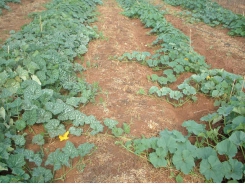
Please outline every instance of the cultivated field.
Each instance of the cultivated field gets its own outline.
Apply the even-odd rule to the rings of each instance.
[[[0,182],[7,182],[129,182],[224,182],[233,181],[244,182],[245,116],[245,4],[244,0],[222,1],[216,0],[220,5],[208,0],[188,1],[184,0],[53,0],[23,0],[10,3],[4,0],[0,6],[3,12],[0,16],[0,127]]]

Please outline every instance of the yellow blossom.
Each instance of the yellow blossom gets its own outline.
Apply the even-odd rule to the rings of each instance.
[[[212,77],[208,76],[207,75],[206,80],[208,80]]]
[[[59,135],[59,137],[60,141],[67,140],[68,139],[69,131],[65,132],[63,135]]]
[[[184,60],[188,61],[189,59],[188,58],[184,58]]]

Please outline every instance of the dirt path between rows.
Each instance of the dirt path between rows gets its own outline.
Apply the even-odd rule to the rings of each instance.
[[[88,115],[95,115],[98,119],[111,118],[116,120],[121,123],[126,122],[131,124],[131,136],[139,137],[143,135],[147,137],[155,136],[162,130],[167,129],[171,130],[175,129],[184,132],[184,130],[181,126],[182,122],[189,119],[199,120],[204,115],[214,111],[212,100],[200,95],[199,100],[196,104],[189,103],[180,108],[176,108],[162,100],[138,94],[139,90],[142,89],[147,93],[149,88],[154,84],[146,78],[154,72],[150,68],[136,63],[122,63],[113,59],[114,56],[121,55],[126,52],[139,51],[147,51],[153,53],[154,49],[149,46],[156,37],[147,35],[150,29],[146,29],[138,19],[132,20],[120,14],[122,11],[114,0],[105,0],[103,6],[97,8],[101,15],[97,18],[100,19],[95,24],[103,34],[104,39],[94,41],[89,44],[89,50],[86,54],[83,61],[85,66],[89,63],[90,67],[84,74],[86,79],[89,83],[98,82],[102,92],[96,98],[96,102],[85,106],[81,111]],[[81,176],[78,177],[76,181],[83,182],[175,182],[175,178],[170,178],[170,172],[176,172],[172,169],[156,169],[145,160],[134,155],[119,147],[113,143],[117,140],[106,135],[102,135],[97,137],[92,137],[88,140],[95,143],[98,147],[97,151],[91,157],[90,163]],[[185,176],[185,182],[194,182],[203,181],[202,177],[195,175]],[[186,75],[181,75],[178,82],[183,81]],[[67,181],[73,181],[68,179]]]
[[[82,112],[88,115],[93,115],[101,121],[106,118],[114,119],[120,122],[120,126],[124,122],[131,124],[131,134],[123,140],[144,135],[146,137],[157,136],[160,131],[165,129],[174,130],[174,129],[185,133],[185,129],[180,126],[183,122],[190,119],[198,121],[203,116],[216,110],[213,106],[213,100],[201,94],[198,95],[198,101],[194,103],[187,103],[183,106],[175,109],[172,105],[161,99],[139,94],[139,90],[143,91],[147,94],[150,87],[158,84],[153,84],[147,77],[154,73],[151,69],[138,63],[126,62],[119,62],[113,58],[126,52],[139,51],[147,51],[153,53],[154,49],[149,45],[154,41],[156,37],[147,35],[150,29],[146,29],[138,19],[131,20],[121,14],[122,10],[118,5],[115,0],[104,0],[104,4],[98,7],[98,22],[94,23],[102,34],[102,38],[91,42],[88,46],[88,51],[82,60],[75,60],[82,63],[88,69],[79,77],[83,77],[90,83],[97,82],[100,88],[100,92],[96,97],[95,102],[80,108]],[[68,174],[65,180],[57,180],[57,182],[137,182],[176,182],[175,178],[170,176],[176,175],[180,172],[172,168],[164,168],[156,169],[144,158],[139,157],[129,152],[114,143],[123,139],[115,138],[109,132],[93,136],[84,136],[79,137],[71,136],[69,138],[76,146],[85,142],[90,142],[95,144],[98,149],[90,155],[85,157],[83,164],[79,167],[80,172],[74,170]],[[244,38],[232,38],[225,33],[228,31],[220,28],[211,28],[203,24],[197,24],[193,25],[185,23],[183,19],[173,15],[180,9],[166,5],[160,0],[152,1],[157,4],[161,4],[168,8],[170,13],[166,18],[175,26],[181,30],[188,36],[192,28],[192,43],[195,50],[207,58],[207,63],[211,64],[213,68],[223,68],[228,71],[244,75],[245,69]],[[7,17],[0,17],[0,35],[6,34],[0,37],[4,41],[8,36],[8,31],[12,29],[19,30],[22,25],[28,23],[28,20],[23,13],[17,21],[13,20],[15,9],[13,11],[5,14]],[[195,172],[191,174],[183,177],[185,182],[205,182],[204,178]],[[46,146],[51,151],[63,147],[65,143],[55,139]],[[31,5],[34,1],[23,0],[22,7],[29,7],[26,11],[37,11]],[[176,85],[182,81],[191,74],[182,74],[174,85]],[[41,10],[41,3],[47,2],[47,0],[36,0],[35,3],[40,3],[37,10]],[[43,130],[39,127],[34,127],[36,132]],[[57,172],[57,177],[61,176],[63,171]],[[7,21],[11,22],[8,27]]]
[[[164,9],[167,9],[169,14],[165,18],[178,29],[179,29],[185,34],[191,38],[191,44],[195,51],[202,55],[206,57],[206,62],[211,65],[212,68],[216,68],[223,69],[229,72],[241,75],[245,75],[245,38],[239,37],[232,37],[227,34],[228,30],[220,26],[213,28],[203,23],[191,24],[187,22],[188,19],[178,16],[178,12],[179,13],[184,10],[179,7],[174,7],[169,5],[165,3],[161,0],[153,0],[154,4],[158,5],[162,5]]]

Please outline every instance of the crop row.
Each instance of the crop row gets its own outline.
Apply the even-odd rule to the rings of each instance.
[[[122,60],[126,60],[137,61],[155,69],[163,71],[163,75],[159,76],[155,74],[151,75],[152,82],[158,82],[161,88],[154,86],[149,89],[150,96],[154,94],[160,97],[164,97],[170,102],[176,106],[181,105],[189,99],[197,100],[196,94],[199,92],[203,93],[216,99],[215,105],[219,107],[217,112],[204,116],[199,120],[204,123],[200,124],[193,120],[185,121],[182,126],[186,128],[188,132],[187,137],[176,131],[171,131],[165,130],[160,132],[159,137],[136,139],[121,144],[126,149],[138,155],[144,154],[148,156],[148,160],[156,167],[164,167],[173,165],[185,174],[190,173],[194,167],[199,168],[200,173],[204,175],[208,181],[218,182],[232,180],[243,180],[245,172],[245,165],[236,158],[239,151],[244,159],[245,137],[244,127],[245,119],[245,111],[244,107],[245,95],[243,91],[244,87],[244,80],[242,76],[237,75],[218,69],[211,69],[205,62],[205,58],[194,51],[190,43],[189,38],[169,23],[164,18],[165,11],[157,8],[147,1],[136,2],[132,0],[117,0],[125,10],[123,14],[132,18],[138,18],[148,27],[152,28],[150,34],[157,34],[157,39],[151,44],[160,46],[160,49],[156,50],[154,54],[135,51],[131,53],[125,53],[117,59]],[[167,86],[176,81],[179,74],[190,71],[193,75],[184,81],[184,82],[177,86],[178,90],[173,90]],[[190,136],[197,137],[194,146],[189,140]],[[224,155],[226,158],[224,162],[220,160],[219,155]]]
[[[91,39],[95,39],[99,37],[96,28],[88,25],[96,20],[96,15],[95,11],[96,5],[103,3],[99,0],[54,0],[46,5],[47,11],[32,14],[33,21],[18,32],[11,31],[11,36],[5,43],[0,50],[0,163],[0,172],[5,172],[8,174],[0,176],[0,182],[48,182],[53,181],[56,169],[57,171],[63,166],[70,166],[70,160],[76,157],[82,158],[90,152],[95,145],[88,143],[81,144],[76,148],[72,142],[67,141],[65,147],[50,153],[44,152],[43,147],[48,138],[58,138],[61,140],[67,140],[69,133],[79,137],[83,132],[82,126],[88,125],[90,134],[94,135],[103,130],[103,125],[93,116],[88,116],[76,109],[80,104],[85,105],[93,98],[97,91],[96,85],[90,84],[83,79],[77,77],[77,73],[85,70],[81,64],[77,63],[73,63],[74,58],[79,56],[87,52],[87,45]],[[36,144],[40,146],[40,151],[35,152],[25,148],[27,134],[25,130],[36,124],[40,124],[44,126],[44,132],[35,135],[32,140],[32,144]],[[36,165],[32,168],[28,167],[28,162],[32,162]],[[47,165],[52,165],[52,170],[46,168]],[[70,122],[69,130],[65,123]],[[47,155],[47,161],[43,160]]]
[[[236,36],[240,36],[245,37],[245,17],[242,15],[233,13],[233,12],[229,10],[224,8],[217,3],[210,0],[165,0],[163,1],[167,3],[174,6],[181,6],[186,9],[190,10],[190,12],[185,12],[184,14],[192,17],[197,21],[201,21],[209,25],[214,26],[223,25],[224,27],[229,29],[229,35]]]

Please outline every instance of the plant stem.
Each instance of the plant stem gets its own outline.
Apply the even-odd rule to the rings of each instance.
[[[40,30],[42,33],[43,28],[41,14],[39,18],[40,26]]]
[[[139,157],[144,159],[148,161],[149,161],[148,158],[142,156],[137,154],[131,150],[126,148],[121,142],[118,142],[122,147],[131,153],[132,153],[137,156],[139,156]]]
[[[234,80],[232,87],[232,89],[230,94],[230,98],[231,98],[234,88],[234,87],[236,80]]]
[[[245,74],[243,78],[243,83],[241,89],[241,93],[243,91],[245,80]]]
[[[72,167],[60,177],[59,178],[55,178],[54,181],[60,180],[64,180],[67,174],[70,172],[80,164],[81,164],[82,158],[81,156],[79,160],[77,163],[76,163],[74,167]]]
[[[244,151],[242,146],[240,146],[244,159],[245,157]]]
[[[191,43],[191,34],[192,30],[190,28],[190,52],[191,50],[191,46],[192,48]]]
[[[32,133],[34,133],[36,135],[35,131],[33,129],[29,124],[28,127]]]

